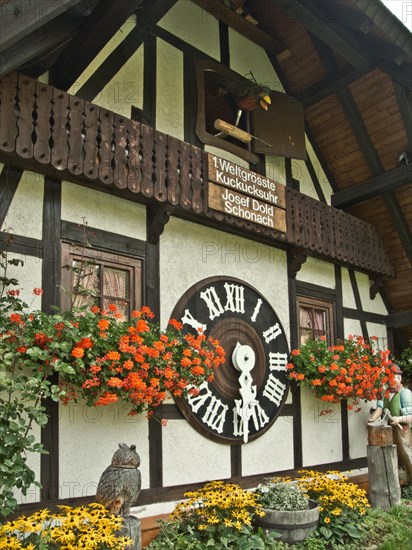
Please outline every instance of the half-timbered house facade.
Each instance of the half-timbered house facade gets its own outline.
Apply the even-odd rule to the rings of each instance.
[[[2,246],[25,262],[17,275],[24,292],[40,286],[45,292],[35,305],[49,312],[54,305],[65,306],[61,288],[71,284],[62,266],[76,260],[76,246],[84,241],[83,229],[87,223],[88,257],[96,266],[103,281],[99,295],[103,304],[115,296],[128,311],[148,304],[164,327],[176,311],[190,323],[212,324],[221,313],[249,308],[245,326],[257,318],[261,301],[277,315],[271,326],[261,327],[261,336],[278,326],[288,349],[269,352],[275,370],[275,353],[286,354],[309,336],[325,335],[332,340],[353,334],[377,337],[379,345],[401,351],[410,337],[412,304],[411,287],[411,35],[378,0],[223,2],[216,0],[69,0],[62,2],[5,0],[2,4],[0,55],[0,217]],[[246,443],[212,436],[222,418],[212,411],[203,431],[171,399],[161,406],[153,419],[127,415],[126,405],[89,408],[82,402],[66,406],[48,403],[49,422],[40,436],[49,454],[29,458],[42,487],[21,497],[22,511],[58,502],[73,503],[93,499],[99,477],[120,441],[135,444],[141,457],[142,489],[137,505],[147,510],[168,511],[168,502],[181,498],[185,490],[211,479],[232,479],[251,487],[271,473],[291,472],[303,466],[348,470],[366,467],[366,421],[370,403],[357,413],[338,405],[327,406],[293,385],[279,395],[277,417]],[[235,86],[254,80],[270,89],[272,102],[268,111],[243,109],[238,124]],[[204,319],[196,318],[195,301],[208,306]],[[230,124],[232,134],[213,128],[216,119]],[[264,388],[276,403],[276,387]],[[247,135],[247,142],[237,139],[237,129]],[[223,324],[220,337],[232,330]]]

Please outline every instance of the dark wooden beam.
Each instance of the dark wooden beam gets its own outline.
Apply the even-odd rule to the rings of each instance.
[[[308,154],[308,158],[306,161],[306,166],[317,194],[319,201],[320,201],[326,204],[327,202],[317,174],[315,170],[309,155]]]
[[[296,281],[296,291],[298,295],[302,295],[308,297],[323,300],[335,301],[336,297],[336,291],[333,289],[318,285],[317,284],[300,281]]]
[[[111,80],[142,44],[147,35],[144,27],[136,26],[116,48],[111,52],[100,66],[91,76],[76,92],[76,96],[91,102],[99,93]]]
[[[160,299],[160,251],[159,242],[156,244],[147,243],[147,255],[145,265],[145,273],[144,304],[150,307],[155,315],[155,321],[160,322],[160,310],[161,306]],[[151,488],[158,488],[163,486],[163,452],[162,429],[161,420],[158,415],[149,420],[148,430],[149,428],[149,482]],[[147,228],[147,234],[150,235],[153,223],[153,210],[148,209],[146,222]]]
[[[257,26],[252,25],[240,15],[223,4],[214,0],[193,0],[197,5],[212,15],[217,19],[221,21],[267,51],[277,56],[279,55],[286,56],[291,54],[284,43],[270,35]]]
[[[31,60],[40,56],[45,56],[52,50],[60,46],[62,42],[69,43],[79,22],[65,14],[57,19],[41,28],[28,35],[25,39],[16,43],[9,48],[0,53],[0,74],[5,74],[10,71],[19,68],[24,68],[25,64],[30,64]]]
[[[76,95],[88,101],[92,101],[100,91],[104,88],[142,44],[148,35],[148,29],[164,16],[176,2],[176,0],[154,0],[149,3],[149,7],[139,14],[139,22],[133,30],[128,35],[112,52],[88,80],[76,93]]]
[[[242,446],[238,445],[231,445],[230,450],[231,477],[238,477],[242,476]]]
[[[401,241],[403,248],[410,263],[412,264],[412,234],[409,228],[409,225],[398,201],[393,191],[384,193],[383,198],[386,207],[390,215],[392,223]]]
[[[395,169],[378,175],[352,187],[336,192],[332,195],[331,202],[334,207],[340,209],[345,209],[351,206],[381,195],[389,191],[393,191],[398,188],[406,185],[412,183],[412,165],[403,165]]]
[[[199,482],[190,484],[170,486],[153,489],[143,489],[140,494],[137,503],[138,506],[184,499],[184,493],[197,490],[203,486],[205,482]],[[268,472],[260,474],[223,479],[225,482],[238,484],[243,488],[252,488],[265,481],[269,477],[282,476],[297,477],[301,465],[293,469]],[[323,464],[315,464],[310,467],[325,473],[330,470],[338,470],[343,472],[367,467],[367,461],[366,457],[353,459]],[[95,500],[95,496],[91,495],[86,497],[75,497],[51,501],[47,505],[50,510],[55,511],[57,506],[64,505],[72,506],[76,507],[88,504]],[[29,515],[45,506],[38,503],[30,503],[20,505],[18,511],[8,517],[8,521],[23,513]]]
[[[303,462],[303,449],[302,430],[301,407],[301,394],[300,387],[296,384],[291,384],[292,402],[293,409],[295,413],[293,417],[293,446],[294,468],[298,468],[302,466]],[[298,327],[299,323],[298,319],[297,302],[296,278],[288,276],[288,288],[290,331],[290,343],[291,349],[297,348],[299,344],[299,336]],[[289,256],[288,258],[288,266],[289,264]]]
[[[367,312],[353,308],[343,307],[343,314],[344,318],[349,319],[357,320],[362,322],[366,325],[367,322],[376,324],[380,324],[385,325],[385,319],[386,319],[385,315],[373,313],[371,312]]]
[[[381,174],[384,170],[382,164],[374,147],[371,139],[358,108],[348,87],[346,86],[338,88],[337,93],[342,109],[353,132],[371,171],[376,175]]]
[[[144,68],[143,103],[143,112],[149,126],[156,127],[156,100],[157,78],[157,49],[156,38],[150,34],[145,40],[144,53]]]
[[[337,2],[328,2],[313,0],[295,0],[300,6],[312,14],[312,19],[305,17],[303,22],[307,28],[327,44],[338,54],[343,57],[356,68],[371,64],[378,67],[396,80],[401,83],[405,81],[405,66],[400,67],[399,64],[405,57],[401,49],[393,62],[379,57],[376,52],[367,40],[365,40],[365,34],[358,31],[347,30],[343,24],[344,16],[340,11],[341,4]],[[387,33],[390,34],[390,26]]]
[[[331,48],[335,52],[346,59],[351,65],[357,68],[365,67],[370,64],[370,60],[353,38],[352,35],[343,29],[338,29],[323,17],[315,5],[311,10],[308,1],[288,0],[272,0],[273,3],[282,7],[286,16],[293,10],[293,17],[298,19],[310,32],[316,36]]]
[[[43,249],[41,240],[20,235],[9,233],[5,231],[0,231],[0,252],[8,251],[21,256],[30,256],[38,258],[42,258],[43,254]]]
[[[229,35],[229,30],[227,25],[221,21],[219,21],[219,32],[220,54],[220,62],[230,68],[230,58]]]
[[[393,80],[392,84],[394,89],[398,105],[403,123],[407,136],[409,149],[409,153],[412,154],[412,74],[410,71],[411,80],[408,82],[399,83]]]
[[[4,52],[7,49],[13,47],[21,40],[25,41],[30,34],[51,22],[55,24],[54,20],[83,1],[84,0],[59,0],[59,2],[50,2],[50,0],[36,0],[36,2],[27,2],[27,0],[9,0],[0,6],[0,52]]]
[[[341,266],[336,265],[334,266],[335,274],[335,290],[336,294],[335,303],[335,313],[334,328],[333,333],[336,338],[343,339],[345,335],[344,330],[343,299],[342,271]]]
[[[369,66],[359,69],[354,69],[351,67],[346,67],[336,72],[334,76],[329,75],[303,90],[297,95],[297,99],[302,102],[304,109],[310,108],[310,107],[332,95],[337,93],[338,88],[348,85],[363,77],[373,70],[373,66]]]
[[[114,251],[119,254],[132,257],[145,258],[147,254],[147,246],[145,241],[95,228],[87,226],[87,240],[91,247],[112,252]],[[84,244],[84,227],[79,224],[62,220],[60,230],[62,239],[75,243]]]
[[[412,326],[412,311],[405,311],[403,312],[393,313],[386,316],[386,326],[392,328],[404,328]]]
[[[356,277],[354,270],[350,269],[348,271],[356,306],[356,310],[361,315],[359,319],[361,327],[363,337],[367,340],[369,337],[366,321],[362,315],[363,309]]]
[[[43,213],[43,237],[42,286],[43,290],[42,301],[42,310],[48,313],[53,313],[53,306],[60,306],[61,244],[60,226],[61,218],[61,181],[45,177]],[[41,455],[40,472],[40,480],[42,485],[41,494],[41,500],[46,501],[59,498],[59,405],[50,398],[43,401],[49,421],[41,432],[41,441],[48,453]],[[52,384],[58,384],[58,372],[49,379]]]
[[[3,224],[6,216],[19,184],[19,183],[24,170],[7,165],[5,165],[2,170],[0,176],[0,228]]]
[[[101,0],[92,12],[80,25],[70,45],[53,65],[50,76],[51,83],[58,88],[66,90],[70,87],[93,60],[106,44],[125,22],[136,10],[144,0]]]

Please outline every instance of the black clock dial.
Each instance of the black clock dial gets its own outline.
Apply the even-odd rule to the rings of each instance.
[[[183,323],[183,331],[195,333],[201,327],[207,336],[218,339],[226,352],[226,362],[217,368],[213,382],[204,382],[198,389],[199,395],[176,400],[177,405],[187,420],[203,435],[218,442],[230,444],[239,444],[256,439],[270,427],[278,416],[288,393],[289,383],[286,374],[286,367],[288,359],[288,346],[283,328],[273,308],[257,290],[241,280],[221,276],[203,280],[192,287],[183,295],[173,310],[172,317]],[[234,352],[237,346],[245,346],[238,352]]]

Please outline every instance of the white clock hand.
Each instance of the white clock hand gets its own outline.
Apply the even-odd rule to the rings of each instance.
[[[233,364],[238,371],[240,371],[239,381],[240,387],[239,391],[242,398],[241,400],[235,400],[237,412],[243,421],[243,439],[246,444],[248,440],[249,428],[249,421],[255,406],[257,404],[256,397],[257,392],[256,387],[253,383],[251,372],[255,364],[255,354],[253,349],[248,345],[242,345],[238,342],[233,352],[232,357]]]

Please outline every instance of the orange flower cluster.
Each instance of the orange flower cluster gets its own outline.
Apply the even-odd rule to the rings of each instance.
[[[381,351],[374,348],[374,337],[368,341],[359,336],[355,337],[350,337],[331,346],[328,345],[325,337],[307,341],[301,348],[291,352],[291,361],[287,366],[289,378],[301,385],[310,387],[316,396],[324,401],[334,403],[347,399],[352,400],[347,409],[353,409],[361,400],[368,401],[381,398],[388,393],[388,388],[395,382],[389,358],[389,350]]]
[[[137,414],[147,410],[150,416],[154,409],[166,399],[168,392],[175,397],[179,397],[196,392],[196,388],[205,380],[213,380],[215,370],[225,359],[224,351],[217,340],[209,340],[203,333],[191,334],[182,334],[182,324],[171,319],[169,330],[163,331],[148,321],[154,316],[148,307],[132,313],[133,322],[118,321],[116,317],[116,306],[110,305],[107,311],[100,311],[97,307],[86,317],[79,317],[79,334],[83,333],[87,323],[87,336],[76,341],[70,353],[73,372],[65,375],[65,381],[78,389],[77,394],[85,398],[89,405],[108,405],[121,399],[131,404],[131,414]],[[106,336],[101,338],[102,330]]]

